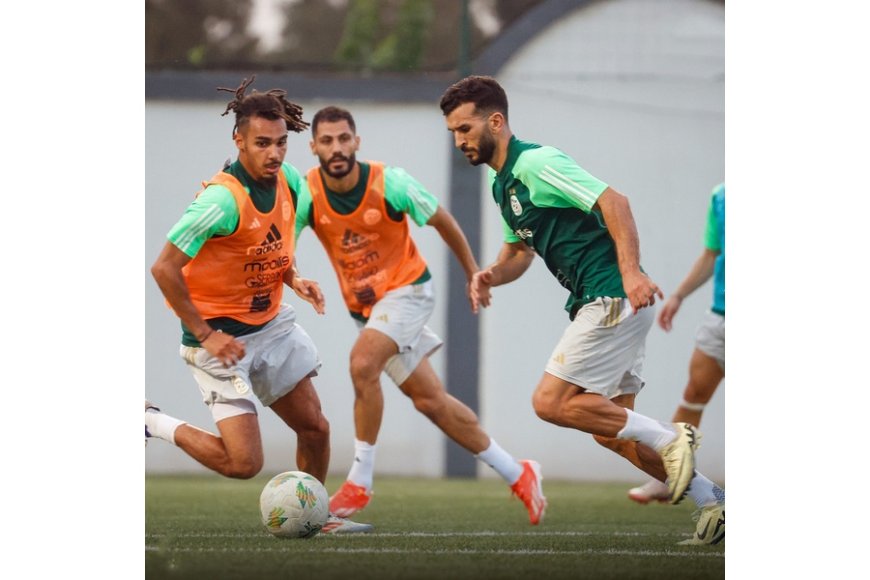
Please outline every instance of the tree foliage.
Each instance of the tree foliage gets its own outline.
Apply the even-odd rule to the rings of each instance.
[[[250,31],[250,22],[255,0],[146,0],[146,66],[150,68],[214,68],[337,71],[383,71],[398,72],[455,70],[458,64],[463,0],[285,0],[277,17],[283,21],[283,30],[278,47],[265,51],[259,44],[259,37]],[[543,0],[470,0],[472,10],[490,10],[504,28]],[[472,55],[479,54],[493,38],[476,26],[473,19],[470,34]]]
[[[258,38],[247,31],[254,0],[145,0],[146,42],[145,46],[146,66],[173,68],[208,67],[229,63],[252,61],[255,57]]]

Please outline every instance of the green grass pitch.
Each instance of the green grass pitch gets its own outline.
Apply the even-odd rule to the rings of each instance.
[[[627,483],[585,483],[544,480],[544,490],[550,505],[540,526],[530,526],[524,507],[500,480],[428,479],[377,477],[373,502],[352,519],[376,525],[374,534],[317,536],[306,541],[273,538],[260,523],[258,507],[259,493],[272,474],[264,474],[248,481],[231,480],[217,476],[147,476],[145,482],[145,577],[151,579],[231,579],[290,578],[312,580],[341,579],[514,579],[550,580],[562,578],[700,580],[725,577],[725,542],[715,546],[677,546],[694,531],[693,504],[689,498],[677,506],[658,504],[639,506],[626,499]],[[331,493],[342,481],[330,477],[326,487]]]

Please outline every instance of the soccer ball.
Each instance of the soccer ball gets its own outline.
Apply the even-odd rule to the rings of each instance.
[[[269,532],[278,537],[287,538],[309,538],[318,534],[326,522],[329,514],[329,498],[325,487],[312,475],[299,471],[288,471],[275,476],[263,488],[260,498],[260,510],[263,523]]]

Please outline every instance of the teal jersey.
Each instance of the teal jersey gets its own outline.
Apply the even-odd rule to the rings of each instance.
[[[707,249],[718,252],[714,267],[714,285],[712,311],[724,316],[725,311],[725,183],[717,185],[713,190],[709,207],[705,232],[704,242]]]
[[[218,236],[228,236],[235,232],[239,222],[239,209],[231,192],[222,185],[213,184],[205,188],[188,207],[180,219],[171,229],[167,236],[169,241],[188,256],[194,258],[208,239]],[[239,180],[251,197],[253,203],[258,210],[265,212],[271,210],[274,205],[276,197],[276,187],[265,187],[250,176],[238,160],[222,170]],[[259,330],[264,325],[249,325],[230,318],[223,317],[208,320],[209,324],[212,328],[226,332],[235,336],[242,336]],[[282,169],[289,185],[294,204],[303,192],[307,193],[307,184],[297,169],[291,165],[284,163]],[[182,324],[182,344],[189,346],[201,346],[193,334]]]
[[[600,297],[626,297],[618,265],[615,245],[596,206],[598,198],[609,186],[584,170],[572,158],[555,148],[511,138],[505,163],[498,173],[490,170],[493,197],[502,214],[506,242],[512,243],[522,240],[542,258],[547,268],[570,293],[565,307],[572,321],[579,307]]]

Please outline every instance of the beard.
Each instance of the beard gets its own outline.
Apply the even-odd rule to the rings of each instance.
[[[350,173],[356,165],[355,152],[348,157],[341,155],[335,155],[325,162],[322,157],[320,160],[321,169],[329,176],[335,179],[341,179]],[[336,160],[340,160],[346,162],[346,168],[341,171],[334,171],[330,169],[330,163]]]
[[[493,156],[496,144],[495,139],[488,133],[483,133],[481,137],[478,145],[476,158],[469,159],[469,162],[474,166],[478,166],[489,162]]]

